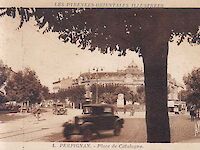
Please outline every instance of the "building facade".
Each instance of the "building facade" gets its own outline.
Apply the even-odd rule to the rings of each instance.
[[[71,77],[66,77],[68,78],[63,78],[58,80],[58,81],[53,82],[53,92],[56,93],[60,90],[62,90],[67,89],[73,85],[73,78]]]
[[[106,72],[102,70],[96,70],[91,72],[89,71],[81,74],[75,79],[70,78],[72,77],[64,78],[53,83],[53,88],[55,93],[62,89],[68,89],[69,87],[80,86],[84,85],[86,90],[85,96],[86,100],[86,101],[90,99],[92,94],[89,88],[93,85],[119,85],[128,87],[131,91],[135,92],[138,86],[144,85],[144,73],[133,61],[132,63],[128,65],[125,69],[121,70],[118,70],[114,72]],[[170,74],[168,74],[168,99],[171,100],[175,101],[179,100],[178,94],[181,89],[184,88],[177,84],[177,82],[172,78]]]
[[[102,85],[111,84],[116,85],[120,85],[128,87],[133,91],[137,89],[135,88],[138,86],[144,85],[144,78],[143,71],[140,69],[138,67],[133,61],[128,67],[123,70],[118,70],[115,72],[106,72],[102,71],[90,72],[82,73],[78,78],[74,80],[73,85],[74,86],[81,85],[90,86],[94,84]]]

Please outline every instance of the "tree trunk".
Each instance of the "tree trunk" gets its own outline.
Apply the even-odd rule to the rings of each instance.
[[[167,66],[168,46],[168,42],[164,42],[162,43],[157,44],[159,43],[154,44],[152,43],[153,46],[148,47],[148,54],[143,55],[144,70],[145,82],[146,107],[146,115],[147,135],[147,142],[152,143],[169,143],[170,141],[170,130],[168,112],[167,101],[168,97],[167,92]]]

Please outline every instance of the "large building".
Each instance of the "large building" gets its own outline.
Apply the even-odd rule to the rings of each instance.
[[[60,90],[67,89],[73,85],[73,81],[72,77],[66,77],[68,78],[64,78],[57,80],[59,81],[53,82],[53,92],[55,93],[59,91]]]
[[[180,98],[178,94],[180,91],[184,89],[184,87],[176,82],[177,81],[173,78],[172,77],[169,73],[168,76],[168,99],[171,100],[177,100],[175,101],[180,100]]]
[[[128,67],[123,70],[118,70],[115,72],[105,72],[102,70],[96,70],[93,72],[88,72],[80,74],[80,76],[76,79],[74,80],[73,85],[74,86],[81,85],[90,86],[94,84],[104,85],[108,84],[121,85],[129,87],[130,89],[134,91],[135,90],[137,86],[144,85],[144,77],[143,72],[133,61]]]
[[[112,84],[115,85],[120,85],[124,86],[129,87],[131,91],[135,91],[138,86],[144,85],[144,73],[133,61],[132,63],[122,70],[118,70],[114,72],[106,72],[101,69],[98,68],[98,70],[96,69],[91,72],[90,71],[80,74],[78,78],[74,79],[70,77],[66,78],[64,78],[53,83],[53,88],[55,93],[56,91],[63,89],[68,89],[68,88],[73,86],[84,85],[86,89],[85,97],[89,99],[91,98],[91,94],[90,87],[95,84],[102,85]],[[168,74],[168,99],[177,101],[179,99],[178,94],[181,89],[184,88],[177,84],[177,82],[172,78],[170,74]]]

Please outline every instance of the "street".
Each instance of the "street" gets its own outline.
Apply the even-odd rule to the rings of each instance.
[[[62,134],[63,129],[62,124],[66,121],[73,118],[76,115],[81,114],[81,110],[72,109],[68,109],[68,115],[53,115],[51,110],[48,108],[47,112],[43,113],[39,121],[31,114],[21,113],[11,115],[21,115],[25,118],[21,118],[13,121],[0,122],[0,141],[5,142],[37,142],[35,141],[44,142],[64,142],[66,141]],[[111,131],[102,132],[100,137],[93,136],[92,142],[123,142],[146,143],[146,129],[144,116],[144,112],[136,112],[134,116],[130,117],[128,112],[125,116],[123,113],[119,113],[119,116],[125,118],[125,123],[120,136],[113,136],[113,132]],[[194,137],[194,122],[191,122],[188,114],[182,115],[183,114],[178,115],[170,114],[171,138],[171,142],[186,142],[192,139],[196,139],[196,142],[200,141],[200,136]],[[81,136],[73,136],[71,141],[77,142],[81,141]]]
[[[0,125],[0,130],[1,128],[0,135],[0,141],[13,142],[19,142],[42,141],[46,141],[43,136],[47,136],[52,134],[61,133],[62,131],[62,124],[66,121],[73,118],[74,115],[81,114],[81,110],[77,110],[69,109],[68,111],[68,115],[53,115],[52,111],[51,110],[47,110],[47,112],[41,114],[41,117],[39,121],[31,114],[24,113],[12,114],[13,115],[21,115],[25,118],[7,122],[1,122]]]

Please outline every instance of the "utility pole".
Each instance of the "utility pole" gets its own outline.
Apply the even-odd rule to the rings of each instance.
[[[100,103],[99,102],[98,97],[99,99],[98,95],[99,91],[98,93],[98,77],[99,79],[98,74],[99,71],[103,71],[103,69],[101,68],[96,67],[92,69],[97,73],[95,73],[96,85],[95,83],[96,87],[96,104]]]

